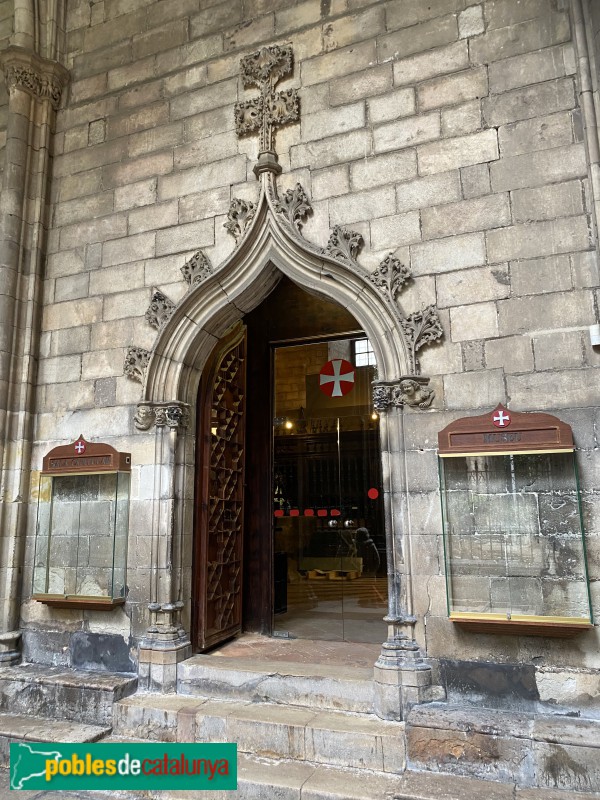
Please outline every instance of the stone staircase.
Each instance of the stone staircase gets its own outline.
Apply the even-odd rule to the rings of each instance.
[[[76,671],[60,667],[51,667],[29,664],[14,667],[0,667],[0,766],[7,766],[9,759],[10,743],[23,740],[41,742],[47,741],[68,743],[97,741],[109,733],[112,726],[112,709],[114,702],[134,692],[138,679],[130,675]]]

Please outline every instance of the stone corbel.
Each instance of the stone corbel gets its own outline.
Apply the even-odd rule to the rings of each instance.
[[[173,430],[185,428],[189,425],[190,415],[190,406],[186,403],[179,401],[169,401],[171,402],[157,403],[142,402],[138,404],[134,420],[136,428],[143,431],[149,430],[154,424],[157,427],[167,427]]]
[[[430,407],[435,396],[435,391],[428,386],[429,379],[421,376],[405,376],[398,381],[390,382],[374,382],[373,387],[373,407],[378,412],[385,412],[391,407],[400,407],[407,406],[423,410]]]

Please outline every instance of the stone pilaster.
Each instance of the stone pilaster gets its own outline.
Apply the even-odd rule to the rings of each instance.
[[[185,431],[189,422],[189,405],[174,401],[161,403],[139,403],[135,419],[136,427],[141,430],[155,429],[154,488],[153,499],[150,602],[148,606],[150,624],[139,647],[139,686],[144,691],[166,693],[177,692],[177,663],[191,656],[191,643],[180,618],[184,603],[181,595],[183,515],[183,505],[185,474]]]
[[[59,64],[42,58],[22,47],[11,46],[0,55],[9,95],[5,165],[0,200],[0,471],[2,478],[0,497],[0,534],[5,557],[0,568],[0,661],[15,661],[18,657],[20,583],[28,499],[34,400],[41,306],[41,272],[44,255],[47,224],[47,190],[50,156],[50,144],[55,116],[69,73]]]

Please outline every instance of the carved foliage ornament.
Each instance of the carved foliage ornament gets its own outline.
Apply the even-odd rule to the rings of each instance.
[[[275,205],[276,211],[282,214],[291,225],[300,231],[307,215],[313,211],[308,197],[300,183],[297,183],[293,189],[289,189],[284,193],[280,199],[276,200]]]
[[[184,279],[191,287],[201,283],[213,273],[212,265],[206,255],[199,249],[183,266],[181,269]]]
[[[363,238],[361,234],[350,230],[342,226],[335,226],[332,230],[329,240],[324,252],[333,257],[342,259],[344,261],[356,264],[357,255],[363,243]]]
[[[150,354],[148,350],[138,347],[130,347],[127,352],[124,364],[124,374],[137,382],[143,383],[146,368],[149,362]]]
[[[1,54],[0,59],[4,72],[6,85],[9,92],[17,88],[22,90],[39,100],[48,100],[53,108],[57,110],[60,103],[63,88],[68,83],[69,73],[60,63],[42,58],[36,54],[25,52],[22,47],[10,46]]]
[[[252,202],[239,199],[232,199],[227,217],[227,221],[223,226],[234,236],[237,245],[238,244],[249,226],[256,212],[256,206]]]
[[[155,328],[159,330],[164,326],[175,310],[176,306],[172,301],[157,289],[152,296],[151,303],[145,315],[145,319]]]

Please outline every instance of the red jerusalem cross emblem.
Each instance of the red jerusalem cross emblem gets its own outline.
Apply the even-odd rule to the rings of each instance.
[[[349,393],[353,389],[355,380],[355,370],[352,364],[346,360],[342,359],[332,359],[323,366],[320,372],[319,381],[319,385],[322,392],[331,397],[341,397]]]
[[[82,455],[85,451],[86,450],[86,446],[84,442],[81,438],[75,443],[74,448],[75,450],[78,455]]]
[[[494,426],[502,428],[510,425],[511,421],[511,417],[509,413],[502,409],[500,409],[493,415],[492,420]]]

